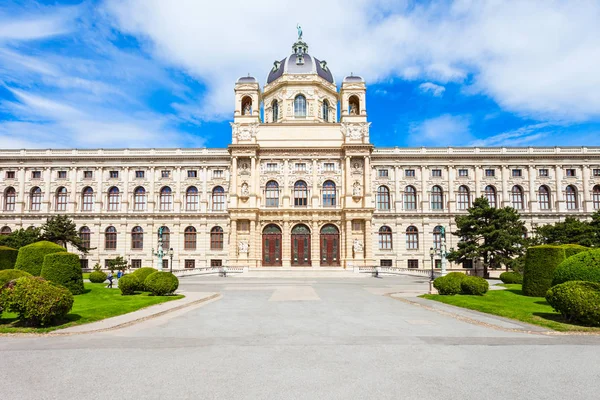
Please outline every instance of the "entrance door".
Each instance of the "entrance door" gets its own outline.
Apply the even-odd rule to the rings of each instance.
[[[282,266],[282,248],[281,244],[282,236],[280,228],[276,225],[271,224],[264,228],[262,236],[263,262],[262,261],[263,266]]]
[[[339,231],[337,227],[333,225],[326,225],[321,229],[320,236],[320,248],[321,266],[340,266],[339,247],[340,247],[339,236]]]
[[[296,225],[292,230],[291,241],[292,239],[292,255],[291,266],[310,266],[311,264],[310,239],[311,241],[310,230],[304,225]]]

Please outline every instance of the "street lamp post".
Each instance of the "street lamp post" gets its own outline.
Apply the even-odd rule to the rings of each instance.
[[[170,248],[168,254],[170,258],[170,272],[172,273],[173,256],[174,255],[173,248]]]
[[[435,251],[433,247],[431,247],[429,252],[431,260],[431,272],[430,281],[433,281],[434,279],[434,259]]]

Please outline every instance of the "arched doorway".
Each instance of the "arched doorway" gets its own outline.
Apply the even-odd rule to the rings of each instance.
[[[329,224],[322,227],[320,233],[320,248],[321,266],[340,266],[339,231],[335,225]]]
[[[309,228],[305,225],[300,224],[293,227],[291,236],[292,246],[292,255],[291,266],[311,266],[310,240],[311,240]]]
[[[262,262],[264,266],[282,266],[282,231],[276,224],[269,224],[263,229],[262,238],[263,258]]]

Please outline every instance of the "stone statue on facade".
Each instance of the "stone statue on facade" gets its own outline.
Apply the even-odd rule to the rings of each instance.
[[[355,253],[362,253],[363,251],[363,243],[358,239],[354,239],[353,245],[353,249]]]
[[[244,253],[248,253],[249,249],[249,245],[248,241],[239,241],[238,246],[238,251],[240,254]]]
[[[246,102],[248,103],[245,103],[243,111],[243,115],[251,115],[251,106],[250,102]]]
[[[356,104],[354,103],[350,103],[350,115],[358,115],[358,109]]]
[[[357,197],[362,195],[362,190],[361,186],[359,182],[355,182],[353,185],[353,196],[355,196]]]
[[[247,183],[245,181],[241,186],[241,195],[244,196],[249,196],[249,188]]]

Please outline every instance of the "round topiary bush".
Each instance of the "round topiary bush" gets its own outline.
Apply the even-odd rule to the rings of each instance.
[[[9,282],[0,294],[0,302],[7,311],[17,313],[20,321],[26,325],[35,326],[47,325],[62,320],[68,314],[72,307],[74,300],[72,293],[68,289],[56,285],[39,277],[28,276]]]
[[[487,281],[483,278],[475,276],[466,276],[461,282],[461,293],[469,295],[477,295],[481,296],[485,294],[489,289],[489,285]]]
[[[123,276],[118,280],[118,287],[121,291],[121,295],[133,295],[138,289],[140,285],[139,279],[133,274],[127,274]]]
[[[64,252],[49,254],[44,257],[44,261],[41,273],[41,277],[47,280],[63,286],[70,290],[72,294],[76,295],[84,292],[83,278],[80,260],[79,256],[76,254]]]
[[[571,257],[566,259],[558,266],[554,272],[552,283],[554,286],[569,281],[579,281],[600,282],[600,248],[579,253]]]
[[[96,271],[91,272],[89,276],[89,278],[90,282],[95,283],[103,283],[107,278],[107,274],[101,271],[94,270]]]
[[[589,248],[581,245],[575,244],[564,244],[559,247],[562,247],[565,251],[565,257],[568,258],[578,253],[590,250]]]
[[[177,290],[179,283],[178,278],[170,272],[165,272],[157,271],[147,277],[144,283],[144,285],[148,291],[150,291],[153,295],[160,296],[168,295],[173,293]]]
[[[40,276],[44,259],[45,255],[60,252],[66,252],[66,250],[61,246],[51,242],[45,241],[41,241],[20,248],[15,265],[15,269],[23,270],[34,276]]]
[[[551,286],[555,269],[565,258],[565,250],[561,246],[545,245],[533,246],[527,249],[522,289],[524,295],[528,296],[543,297]]]
[[[0,292],[4,286],[9,282],[16,279],[20,278],[24,276],[30,276],[32,275],[24,271],[12,269],[7,269],[9,270],[4,270],[0,271]]]
[[[145,281],[148,276],[156,272],[157,272],[157,270],[153,268],[149,267],[145,267],[137,269],[132,273],[139,279],[140,285],[137,290],[144,291],[149,291],[145,288],[144,283]]]
[[[18,250],[5,246],[0,246],[0,270],[14,269],[14,268],[18,254]]]
[[[571,322],[576,322],[591,326],[600,326],[600,283],[580,281],[570,281],[555,286],[547,291],[546,298],[549,304],[567,320]]]
[[[503,272],[499,277],[502,282],[506,284],[522,284],[523,282],[523,277],[520,273],[511,271],[506,271],[508,272]]]
[[[433,285],[440,295],[453,295],[458,294],[462,292],[461,285],[462,280],[467,276],[459,272],[451,272],[445,276],[439,277],[434,280]]]

